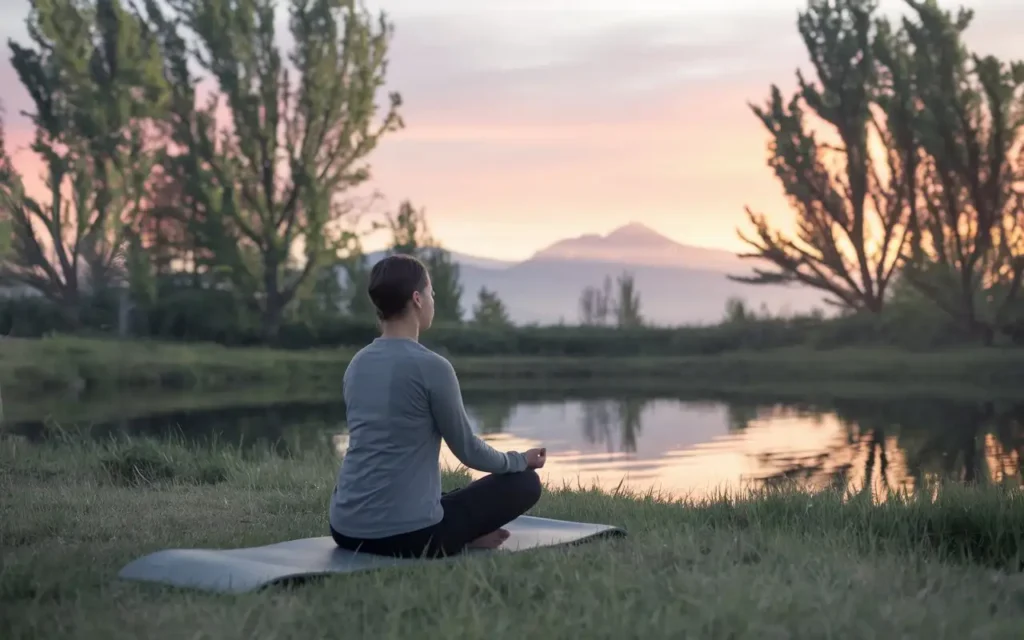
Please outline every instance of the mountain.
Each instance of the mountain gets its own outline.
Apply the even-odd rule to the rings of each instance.
[[[745,271],[749,267],[732,252],[680,244],[640,223],[632,222],[605,235],[589,234],[559,241],[535,253],[530,260],[566,260],[621,263],[639,265],[737,271]]]
[[[514,266],[515,262],[477,256],[452,251],[448,253],[452,256],[453,261],[464,267],[472,267],[486,269],[500,269]],[[386,255],[386,251],[371,252],[367,254],[367,263],[372,266]]]
[[[463,306],[469,313],[482,286],[495,291],[507,307],[511,318],[518,323],[577,323],[579,319],[579,301],[582,290],[588,286],[600,286],[607,276],[615,280],[624,270],[631,273],[641,297],[641,313],[648,322],[659,325],[712,324],[723,319],[727,300],[732,297],[743,298],[750,308],[766,307],[773,312],[808,312],[815,308],[823,308],[822,296],[810,288],[743,284],[729,280],[725,271],[574,260],[531,260],[503,269],[485,269],[464,265],[461,269],[461,279],[464,287]]]
[[[639,223],[632,223],[604,235],[585,235],[557,242],[537,252],[528,260],[516,264],[452,252],[453,260],[460,265],[463,288],[463,308],[470,314],[481,286],[496,292],[516,323],[577,323],[579,319],[579,301],[582,290],[589,286],[601,286],[606,276],[614,280],[625,271],[632,274],[641,297],[641,312],[647,321],[658,325],[710,324],[722,320],[727,300],[732,297],[743,298],[751,308],[766,307],[773,312],[806,312],[823,307],[821,293],[806,287],[771,285],[750,285],[729,280],[727,276],[750,273],[753,263],[726,251],[680,244]],[[372,264],[385,254],[379,252],[369,255]]]

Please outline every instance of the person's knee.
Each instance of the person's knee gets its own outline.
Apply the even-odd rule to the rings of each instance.
[[[523,498],[528,504],[530,508],[537,503],[542,495],[543,487],[539,476],[535,469],[528,469],[516,475],[518,488]]]

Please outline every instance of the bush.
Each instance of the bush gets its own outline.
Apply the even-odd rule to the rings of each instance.
[[[919,305],[894,304],[882,315],[854,314],[828,319],[811,316],[742,319],[709,326],[620,328],[595,326],[526,326],[503,328],[440,324],[422,337],[425,344],[446,354],[470,356],[604,356],[713,355],[726,352],[803,347],[823,350],[847,347],[891,347],[912,350],[932,350],[976,343],[946,316]],[[253,346],[263,344],[257,317],[228,292],[177,288],[162,292],[154,303],[136,309],[131,318],[132,335],[166,341],[212,342],[228,346]],[[379,334],[375,320],[323,314],[311,319],[288,318],[272,346],[294,350],[365,345]],[[29,337],[71,332],[71,326],[44,300],[28,298],[0,300],[0,330],[11,336]],[[85,316],[87,333],[109,332],[115,325],[116,305],[97,305]]]

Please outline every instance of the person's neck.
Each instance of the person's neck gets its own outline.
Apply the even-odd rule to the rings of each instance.
[[[419,328],[418,323],[405,319],[382,323],[381,337],[389,339],[406,339],[418,342],[419,334]]]

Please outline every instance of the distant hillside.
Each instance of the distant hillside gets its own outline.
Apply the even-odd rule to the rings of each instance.
[[[803,288],[774,287],[746,285],[728,280],[725,273],[717,271],[609,263],[560,260],[531,260],[506,269],[498,270],[463,266],[464,308],[470,310],[481,285],[494,290],[505,303],[512,318],[518,323],[555,323],[562,321],[570,325],[579,321],[579,295],[586,286],[600,285],[606,276],[616,278],[624,269],[633,273],[641,298],[641,313],[649,321],[660,325],[703,324],[714,323],[722,319],[729,297],[743,297],[751,307],[760,307],[762,303],[775,312],[782,310],[804,312],[823,306],[819,293]]]
[[[641,224],[633,223],[603,236],[588,235],[556,242],[522,263],[512,263],[453,253],[454,260],[460,264],[464,289],[463,306],[469,314],[481,286],[495,291],[505,303],[513,320],[518,323],[577,323],[579,319],[579,298],[584,287],[601,285],[606,276],[614,279],[624,271],[633,273],[641,297],[641,312],[648,321],[663,325],[715,323],[722,319],[727,300],[732,297],[744,298],[753,309],[763,304],[772,311],[808,312],[816,307],[823,308],[822,294],[806,287],[756,286],[731,281],[726,276],[750,273],[752,263],[726,251],[681,245]],[[371,263],[376,262],[384,253],[370,254]]]
[[[664,267],[675,267],[737,272],[749,269],[749,265],[730,251],[685,245],[676,242],[640,223],[631,223],[604,235],[590,234],[559,241],[535,253],[531,259],[544,261],[563,260],[603,262]]]

